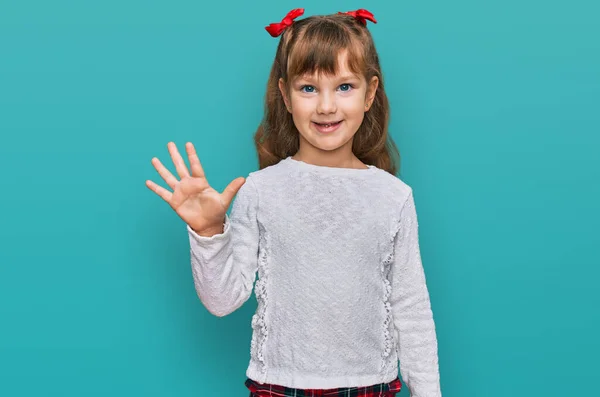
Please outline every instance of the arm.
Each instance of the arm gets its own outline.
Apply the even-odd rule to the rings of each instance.
[[[391,270],[392,278],[392,290],[390,300],[398,343],[401,376],[410,391],[412,397],[441,397],[439,374],[436,330],[430,303],[429,295],[419,249],[418,224],[412,188],[401,210],[398,233],[396,234],[394,259]]]
[[[199,298],[210,313],[220,317],[226,316],[241,307],[250,297],[257,270],[259,233],[257,218],[258,198],[258,192],[250,176],[238,191],[232,206],[231,217],[226,214],[222,232],[209,237],[200,235],[187,225],[190,244],[191,264],[195,288]]]

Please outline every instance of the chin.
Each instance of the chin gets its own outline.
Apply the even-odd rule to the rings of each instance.
[[[310,138],[313,138],[308,140],[311,145],[320,150],[327,151],[333,151],[338,149],[342,147],[352,140],[352,137],[346,139],[346,137],[324,136],[320,136],[318,135]]]

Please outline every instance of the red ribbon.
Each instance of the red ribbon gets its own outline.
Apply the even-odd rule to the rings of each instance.
[[[358,9],[358,10],[346,12],[338,12],[338,14],[347,14],[352,16],[360,22],[361,24],[366,25],[366,21],[367,19],[374,23],[377,23],[372,13],[365,9]]]
[[[304,8],[292,9],[284,18],[283,18],[281,22],[277,23],[271,23],[269,26],[265,27],[267,31],[272,37],[276,37],[280,35],[286,28],[292,25],[294,19],[300,16],[304,13]]]

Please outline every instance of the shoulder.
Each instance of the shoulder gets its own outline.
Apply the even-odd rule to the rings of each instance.
[[[279,163],[266,167],[262,169],[250,172],[246,178],[247,180],[251,180],[253,184],[259,187],[266,187],[272,185],[275,181],[280,181],[284,178],[289,177],[289,172],[285,168],[285,164],[282,160]]]
[[[399,177],[388,172],[382,169],[378,169],[377,175],[377,179],[375,182],[378,186],[378,188],[386,192],[385,196],[389,197],[393,202],[394,207],[401,207],[412,194],[412,187]]]
[[[269,190],[275,188],[284,176],[283,167],[280,163],[258,170],[249,172],[247,176],[245,176],[245,181],[237,193],[236,197],[241,197],[247,200],[260,201],[260,197],[264,194],[269,194]]]

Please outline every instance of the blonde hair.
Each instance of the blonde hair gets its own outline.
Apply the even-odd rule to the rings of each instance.
[[[384,88],[383,79],[378,56],[372,37],[367,27],[351,16],[344,14],[334,14],[322,16],[312,16],[296,21],[284,31],[280,39],[268,81],[265,99],[265,114],[254,136],[254,140],[258,155],[260,169],[276,164],[283,159],[296,153],[299,148],[299,133],[285,104],[278,86],[279,79],[283,78],[289,91],[289,84],[294,78],[305,74],[322,73],[333,75],[337,73],[338,65],[338,55],[345,49],[348,53],[348,66],[352,72],[363,76],[368,83],[374,75],[378,77],[379,83],[373,102],[353,140],[352,151],[363,163],[373,165],[394,175],[399,171],[400,156],[394,141],[388,134],[389,112],[389,103]]]

